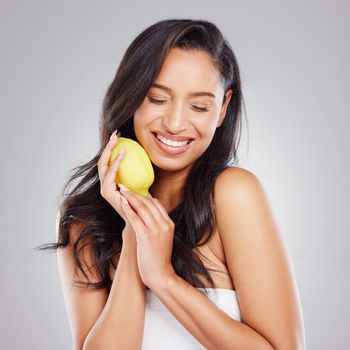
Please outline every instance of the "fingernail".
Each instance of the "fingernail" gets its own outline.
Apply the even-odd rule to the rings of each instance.
[[[124,153],[125,155],[126,150],[125,147],[122,147],[118,153],[118,157],[121,157]]]
[[[118,182],[118,186],[120,187],[120,190],[126,192],[130,190],[123,185],[119,183]]]
[[[115,136],[118,130],[117,128],[111,135],[110,138],[111,139]]]
[[[117,157],[119,158],[123,155],[124,155],[126,151],[125,147],[122,147],[119,151]]]
[[[125,197],[121,196],[121,199],[122,203],[126,204],[127,205],[128,205],[128,201]]]

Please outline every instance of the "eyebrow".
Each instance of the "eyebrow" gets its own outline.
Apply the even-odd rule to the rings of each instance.
[[[202,91],[200,92],[193,92],[188,95],[191,96],[207,96],[215,98],[217,97],[212,93],[210,92],[206,92]],[[160,84],[154,83],[152,83],[151,87],[153,87],[161,89],[166,91],[170,93],[172,92],[171,88],[165,86]]]

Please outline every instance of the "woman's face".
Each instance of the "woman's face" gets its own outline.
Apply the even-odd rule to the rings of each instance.
[[[232,94],[231,89],[226,92],[226,101],[222,104],[224,93],[218,72],[213,65],[209,55],[202,51],[188,51],[173,47],[166,58],[159,75],[149,90],[145,98],[134,114],[134,130],[138,141],[146,151],[154,165],[161,169],[172,171],[180,170],[190,165],[202,155],[209,145],[214,135],[216,128],[221,125],[226,113],[226,109]],[[157,140],[160,134],[164,135],[161,141]],[[185,141],[179,143],[174,141],[180,139]],[[206,94],[196,94],[204,91]],[[170,144],[165,146],[163,142]],[[192,141],[187,145],[188,140]]]

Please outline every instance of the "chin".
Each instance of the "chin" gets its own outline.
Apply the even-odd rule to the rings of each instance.
[[[155,170],[157,169],[172,172],[176,172],[181,171],[187,168],[193,164],[193,161],[189,162],[182,159],[168,159],[157,156],[153,157],[150,157],[153,166]]]

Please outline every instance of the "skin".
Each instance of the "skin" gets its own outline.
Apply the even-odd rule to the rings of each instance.
[[[225,92],[220,81],[220,77],[208,54],[201,51],[189,51],[177,48],[173,48],[166,57],[159,75],[154,83],[169,87],[172,91],[166,91],[157,87],[151,87],[147,95],[134,114],[134,130],[139,143],[143,146],[154,165],[155,181],[150,188],[149,192],[161,202],[168,212],[178,204],[187,175],[193,163],[202,155],[209,145],[217,128],[221,125],[225,116],[228,104],[232,95],[231,88]],[[177,136],[187,136],[195,139],[192,143],[190,151],[183,154],[169,156],[161,154],[150,133],[155,130],[161,130]],[[190,93],[202,91],[214,93],[215,98],[207,96],[190,96]],[[149,98],[165,101],[161,104],[152,103]],[[197,111],[195,107],[208,108],[206,112]],[[226,94],[226,102],[222,103],[224,94]]]
[[[208,349],[229,349],[304,350],[306,347],[302,312],[295,279],[290,259],[274,218],[263,187],[255,175],[245,169],[237,168],[229,168],[220,174],[215,184],[215,198],[217,205],[216,211],[218,222],[218,227],[227,259],[227,265],[231,276],[235,281],[237,299],[239,303],[243,323],[231,318],[216,306],[189,283],[176,274],[171,264],[171,256],[174,233],[174,224],[159,201],[152,196],[144,197],[134,192],[121,190],[123,209],[136,234],[138,269],[143,283],[151,289],[168,309],[197,340]]]
[[[82,290],[65,292],[76,348],[93,349],[141,349],[145,303],[145,285],[149,288],[188,331],[207,349],[217,349],[302,350],[306,349],[302,314],[292,267],[281,236],[275,222],[264,190],[256,176],[247,170],[236,167],[228,168],[219,175],[215,183],[215,195],[217,224],[231,278],[234,282],[243,322],[238,322],[230,317],[194,287],[175,273],[171,261],[175,225],[167,214],[178,202],[187,174],[195,160],[205,151],[212,139],[216,129],[223,121],[232,91],[228,90],[226,102],[222,104],[224,92],[208,55],[202,52],[174,49],[168,55],[156,82],[171,87],[171,93],[151,88],[148,94],[165,101],[164,105],[151,104],[147,96],[134,114],[134,128],[138,140],[146,150],[155,166],[156,180],[150,191],[150,195],[145,197],[131,191],[116,188],[114,181],[117,169],[125,153],[119,156],[109,168],[107,162],[117,138],[112,136],[99,161],[98,166],[102,195],[125,220],[126,226],[123,232],[123,247],[110,294],[103,290],[86,293]],[[164,156],[155,144],[150,133],[154,130],[164,130],[175,135],[184,135],[195,139],[190,152],[175,156]],[[70,250],[66,249],[59,258],[63,283],[70,286],[74,264]],[[189,92],[208,91],[215,94],[215,99],[204,97],[190,97]],[[211,109],[206,114],[192,110],[194,105]],[[132,294],[132,304],[126,302]]]
[[[225,115],[227,104],[221,105],[223,94],[218,77],[207,55],[200,52],[187,52],[175,48],[168,56],[156,82],[171,88],[171,93],[151,88],[149,94],[167,102],[163,105],[154,105],[146,98],[133,116],[136,136],[155,165],[156,178],[149,195],[145,197],[131,191],[120,188],[122,208],[135,233],[137,245],[136,250],[138,266],[141,280],[196,339],[208,349],[266,349],[305,350],[305,339],[302,313],[291,262],[276,224],[264,190],[256,176],[247,170],[236,167],[227,169],[218,176],[215,185],[216,214],[219,232],[223,245],[231,278],[235,281],[236,293],[240,307],[243,323],[231,318],[174,271],[171,261],[175,225],[168,215],[169,210],[177,204],[184,182],[192,164],[208,147],[217,127],[221,124]],[[154,130],[164,130],[177,135],[186,135],[195,139],[191,152],[175,156],[165,156],[157,149],[150,132]],[[211,100],[201,97],[200,101],[189,98],[190,91],[213,91],[217,98]],[[201,103],[210,105],[210,113],[194,112],[191,106]],[[229,99],[232,92],[228,92]]]

